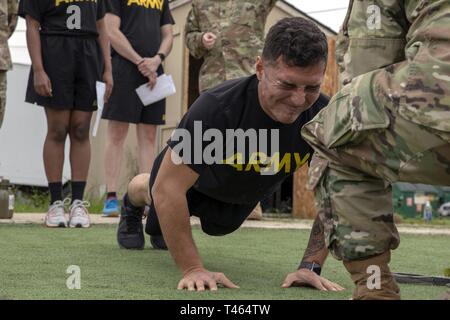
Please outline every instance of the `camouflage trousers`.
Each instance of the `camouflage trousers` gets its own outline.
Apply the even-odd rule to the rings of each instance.
[[[0,71],[0,129],[2,125],[5,112],[6,102],[6,97],[7,79],[6,74],[7,76],[7,71]]]
[[[316,151],[310,167],[308,186],[315,191],[316,205],[325,230],[325,239],[331,253],[340,260],[349,261],[364,259],[381,254],[399,246],[399,236],[393,221],[392,191],[391,184],[398,181],[439,185],[450,185],[450,127],[449,115],[450,79],[441,76],[444,82],[428,82],[426,70],[438,70],[426,64],[424,73],[414,73],[416,77],[411,77],[411,72],[405,69],[411,67],[407,61],[394,66],[355,78],[349,85],[345,86],[317,116],[302,129],[302,136]],[[417,77],[422,77],[421,85],[409,86],[410,81],[417,83]]]

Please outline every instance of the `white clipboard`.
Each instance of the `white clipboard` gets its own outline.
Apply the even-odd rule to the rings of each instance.
[[[95,124],[94,124],[92,132],[93,137],[96,137],[101,118],[104,106],[104,98],[106,87],[105,83],[97,81],[96,84],[97,104],[98,109],[97,111]]]
[[[144,106],[147,106],[166,98],[176,93],[176,89],[171,75],[163,74],[157,78],[157,82],[152,90],[148,87],[148,82],[142,85],[135,90]]]

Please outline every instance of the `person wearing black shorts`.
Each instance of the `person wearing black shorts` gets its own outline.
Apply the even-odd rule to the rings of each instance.
[[[320,93],[327,62],[327,38],[315,24],[300,17],[283,19],[271,28],[267,36],[262,56],[256,58],[256,75],[228,81],[203,93],[191,107],[169,139],[166,148],[158,157],[151,173],[136,176],[128,185],[128,193],[124,196],[117,236],[119,247],[127,249],[143,249],[145,244],[142,221],[142,215],[145,205],[150,205],[145,231],[149,234],[152,246],[157,249],[168,249],[183,274],[183,278],[177,288],[202,291],[207,287],[211,290],[216,290],[218,284],[231,288],[237,288],[224,274],[208,271],[203,265],[193,240],[189,216],[194,215],[200,218],[202,230],[209,235],[218,236],[229,234],[239,228],[259,200],[274,191],[283,181],[311,159],[313,150],[301,137],[300,130],[308,122],[328,103],[329,99]],[[299,282],[331,290],[343,290],[340,286],[322,277],[304,263],[296,273],[288,275],[283,286],[287,287]],[[320,224],[320,220],[316,219],[315,225]]]
[[[107,196],[103,212],[103,216],[117,216],[119,212],[117,197],[117,182],[124,145],[130,123],[137,124],[136,129],[138,145],[138,168],[140,172],[149,172],[152,166],[155,155],[156,127],[165,123],[165,99],[148,106],[143,105],[134,89],[146,83],[153,89],[156,82],[156,78],[164,72],[161,64],[170,52],[173,44],[173,27],[174,21],[171,14],[168,0],[147,2],[143,1],[109,0],[106,7],[107,11],[106,19],[113,49],[112,54],[113,76],[115,84],[115,88],[108,103],[104,109],[102,118],[108,120],[107,136],[105,152],[105,176],[107,188]]]
[[[57,0],[21,0],[18,13],[27,20],[27,43],[32,62],[25,101],[44,107],[48,128],[44,146],[44,164],[49,186],[51,201],[45,222],[48,227],[90,227],[90,221],[83,197],[90,161],[90,149],[89,132],[92,113],[97,109],[96,100],[96,81],[102,80],[106,83],[105,102],[109,99],[113,84],[110,56],[109,42],[104,19],[105,11],[103,0],[84,1],[80,0],[65,1]],[[69,136],[71,145],[70,151],[72,200],[69,210],[69,222],[65,219],[64,205],[69,204],[62,200],[62,175],[64,160],[64,148],[67,135]]]

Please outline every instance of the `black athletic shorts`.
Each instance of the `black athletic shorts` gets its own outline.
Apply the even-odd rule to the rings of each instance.
[[[186,194],[190,215],[199,217],[201,222],[201,228],[206,234],[214,236],[220,236],[232,233],[240,227],[256,206],[257,203],[249,205],[236,204],[226,203],[212,198],[192,188]],[[152,202],[148,215],[146,226],[146,233],[150,235],[162,235],[155,208]],[[168,147],[166,147],[155,160],[150,178],[149,187],[151,191],[159,170],[161,164]]]
[[[103,61],[100,48],[96,38],[92,36],[72,36],[50,35],[41,35],[42,56],[44,69],[51,81],[53,97],[44,97],[37,94],[34,88],[33,79],[33,71],[31,67],[26,95],[26,102],[54,109],[69,110],[76,110],[90,112],[97,110],[96,93],[96,81],[101,80],[101,75],[103,68]]]
[[[137,124],[140,123],[156,125],[161,125],[165,124],[166,101],[162,100],[148,106],[144,106],[136,93],[135,89],[143,84],[148,83],[148,78],[144,77],[133,63],[117,54],[115,54],[112,59],[114,86],[109,102],[106,104],[101,117],[105,119],[118,121]],[[164,73],[161,65],[158,70],[158,76]]]

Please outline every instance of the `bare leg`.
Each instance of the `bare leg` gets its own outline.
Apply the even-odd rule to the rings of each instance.
[[[48,182],[50,183],[62,181],[62,174],[64,162],[64,147],[70,124],[70,110],[58,110],[47,108],[45,108],[45,111],[47,119],[47,135],[44,143],[43,156],[45,170]]]
[[[86,181],[89,169],[91,154],[89,135],[90,123],[92,115],[92,112],[74,111],[71,113],[69,133],[71,142],[70,157],[72,175],[72,181]]]
[[[137,135],[139,150],[138,159],[139,169],[140,173],[147,173],[151,172],[151,171],[155,157],[155,149],[156,133],[157,125],[139,124],[137,126]]]
[[[146,205],[150,205],[151,201],[149,193],[149,186],[150,174],[146,173],[147,174],[141,174],[133,178],[131,182],[129,183],[128,188],[127,195],[128,193],[128,198],[132,205],[138,207],[143,207]]]
[[[108,123],[107,132],[106,144],[105,151],[105,178],[108,192],[117,192],[117,183],[120,171],[120,167],[122,158],[124,143],[128,132],[129,124],[125,122],[122,122],[110,120]]]
[[[142,174],[133,178],[131,182],[129,183],[127,193],[124,197],[122,206],[122,210],[117,235],[117,240],[121,248],[130,249],[144,249],[145,244],[142,221],[142,217],[144,206],[150,203],[148,189],[149,191],[149,184],[150,174]]]

